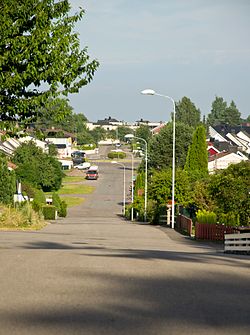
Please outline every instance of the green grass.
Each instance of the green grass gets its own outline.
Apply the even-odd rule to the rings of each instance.
[[[89,194],[93,192],[95,187],[82,184],[64,184],[57,193],[60,195],[65,194],[65,195],[70,194]]]
[[[83,176],[67,176],[63,178],[62,183],[69,183],[80,182],[85,180],[85,175],[81,175]]]
[[[60,198],[65,201],[67,203],[68,207],[71,207],[79,205],[86,199],[78,197],[63,196],[63,197]]]

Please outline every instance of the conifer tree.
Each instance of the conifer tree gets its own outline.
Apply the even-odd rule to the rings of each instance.
[[[189,147],[188,151],[185,165],[185,169],[187,172],[191,180],[194,181],[201,179],[207,176],[208,174],[208,156],[206,140],[206,131],[203,125],[199,125],[196,129],[194,133],[191,145]]]

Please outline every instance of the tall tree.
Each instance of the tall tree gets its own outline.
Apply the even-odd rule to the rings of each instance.
[[[225,118],[224,122],[227,124],[234,126],[235,125],[239,125],[241,122],[241,114],[237,108],[235,103],[233,102],[235,101],[231,101],[230,105],[226,108],[225,113]]]
[[[227,106],[227,104],[225,100],[221,97],[216,96],[215,100],[212,103],[212,108],[210,113],[208,114],[207,119],[207,123],[212,126],[214,126],[224,123],[225,118],[225,114]]]
[[[148,142],[152,137],[152,133],[149,127],[149,126],[141,124],[136,130],[135,132],[135,136],[145,139]]]
[[[13,171],[9,171],[8,169],[6,157],[4,155],[0,154],[0,203],[11,204],[12,204],[14,199],[13,197],[16,189],[15,180],[15,174]]]
[[[191,180],[194,181],[201,179],[208,176],[208,155],[206,139],[206,131],[203,125],[199,125],[196,129],[193,135],[192,143],[189,147],[185,165],[185,169],[187,172]]]
[[[15,150],[13,158],[13,162],[17,164],[16,174],[18,179],[27,183],[36,188],[40,188],[44,191],[50,191],[59,189],[61,185],[63,174],[61,167],[61,163],[55,158],[45,153],[43,153],[42,149],[37,147],[34,142],[30,141],[32,142],[24,143]]]
[[[176,103],[176,121],[182,122],[190,126],[196,127],[200,122],[200,110],[196,108],[195,104],[188,98],[187,97],[183,97],[180,101]]]
[[[37,108],[44,105],[47,99],[56,97],[60,94],[67,95],[71,93],[77,93],[79,89],[90,82],[99,64],[96,60],[91,61],[86,47],[81,50],[78,35],[74,31],[74,26],[84,16],[84,10],[80,9],[78,13],[71,15],[70,0],[25,0],[21,1],[9,0],[2,0],[0,6],[0,80],[0,120],[25,121],[37,118]]]
[[[173,140],[173,123],[169,123],[162,128],[159,134],[153,136],[152,140],[149,143],[149,166],[151,167],[160,169],[165,168],[172,166]],[[194,128],[190,126],[183,123],[177,122],[176,125],[176,137],[175,148],[176,166],[183,167],[185,163],[187,154],[188,148],[192,140],[192,136]]]

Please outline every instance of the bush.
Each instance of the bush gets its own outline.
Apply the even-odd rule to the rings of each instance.
[[[126,157],[126,153],[122,152],[118,152],[112,151],[108,153],[108,158],[112,159],[117,158],[124,159]]]
[[[42,207],[46,204],[46,198],[44,192],[42,190],[34,189],[34,197],[32,203],[32,208],[37,212],[41,211]]]
[[[6,206],[3,205],[1,208],[0,222],[0,226],[6,228],[26,228],[39,229],[43,227],[45,223],[42,217],[37,213],[33,210],[31,205],[28,201],[24,203],[20,204],[16,207]]]
[[[63,200],[61,200],[61,204],[59,213],[58,213],[60,217],[66,217],[67,215],[67,203]]]
[[[55,191],[52,195],[52,206],[53,204],[56,208],[58,212],[58,216],[61,217],[66,217],[67,215],[67,205],[65,201],[63,199],[62,201],[60,197]]]
[[[56,213],[57,211],[55,206],[51,205],[45,205],[47,206],[42,206],[42,212],[45,220],[55,220],[56,218]]]
[[[228,226],[238,226],[240,225],[240,221],[239,214],[235,214],[235,213],[230,212],[225,214],[223,213],[219,213],[218,215],[218,219],[220,224],[224,224]]]
[[[205,210],[198,210],[197,214],[196,215],[196,219],[198,223],[204,223],[213,224],[217,223],[217,217],[215,213],[214,212],[210,212]]]

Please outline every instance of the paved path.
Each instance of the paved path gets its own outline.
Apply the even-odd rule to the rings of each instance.
[[[1,283],[0,306],[0,334],[7,335],[55,335],[102,335],[133,334],[144,335],[180,335],[185,334],[210,335],[241,335],[250,333],[250,272],[249,268],[250,260],[248,256],[224,255],[220,249],[200,243],[191,242],[171,230],[125,221],[120,217],[122,192],[122,172],[119,168],[103,164],[100,168],[100,180],[94,182],[97,191],[87,197],[84,203],[70,211],[68,218],[56,222],[37,232],[0,232],[0,273]],[[130,170],[126,170],[129,178]]]

